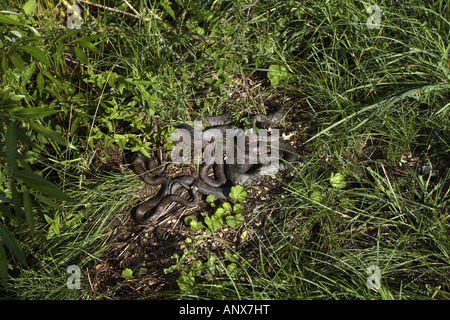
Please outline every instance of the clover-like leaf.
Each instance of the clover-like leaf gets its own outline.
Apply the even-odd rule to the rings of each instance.
[[[244,210],[244,207],[240,204],[238,203],[234,205],[233,208],[233,212],[237,214],[242,214]]]
[[[247,196],[247,193],[242,186],[237,185],[232,187],[229,194],[230,198],[236,201],[237,201],[241,202],[245,200]]]
[[[202,229],[203,226],[202,223],[196,220],[194,215],[190,215],[185,217],[184,222],[190,227],[193,232],[196,232]]]
[[[225,212],[231,212],[232,208],[230,203],[228,202],[224,202],[223,204],[222,202],[222,207]]]
[[[231,215],[226,217],[226,221],[228,225],[229,226],[234,229],[239,228],[237,227],[241,226],[244,221],[244,219],[242,215],[241,214],[237,214],[235,215]]]
[[[216,216],[217,215],[215,215],[210,216],[212,217],[206,216],[204,220],[206,224],[208,227],[208,232],[212,233],[217,230],[221,228],[223,224],[223,219]]]
[[[223,218],[227,214],[226,210],[223,209],[225,208],[220,207],[216,209],[215,216],[220,217],[218,218]]]
[[[206,197],[206,201],[208,204],[209,202],[212,207],[214,207],[215,206],[214,201],[218,200],[217,199],[214,195],[209,195]]]
[[[125,279],[130,280],[134,278],[133,275],[133,271],[131,269],[127,268],[122,271],[122,275]]]

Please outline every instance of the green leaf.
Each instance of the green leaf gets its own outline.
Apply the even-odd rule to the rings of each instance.
[[[217,198],[213,195],[208,195],[206,199],[206,202],[212,204],[214,203],[215,200],[216,202]]]
[[[12,174],[16,179],[20,179],[27,185],[33,188],[37,191],[45,194],[51,197],[57,198],[63,200],[73,202],[75,201],[68,196],[53,184],[42,177],[32,172],[20,170],[15,170]]]
[[[133,275],[133,271],[131,269],[127,268],[122,271],[122,275],[125,279],[130,280],[134,278]]]
[[[193,232],[196,232],[202,229],[203,226],[202,223],[196,220],[192,220],[190,223],[190,227]]]
[[[204,220],[209,229],[208,231],[211,233],[221,228],[223,224],[223,220],[215,215],[210,216],[212,217],[206,216]]]
[[[245,200],[247,196],[247,193],[242,186],[237,185],[232,187],[229,194],[230,198],[236,201],[237,201],[241,202]]]
[[[223,204],[222,202],[222,207],[225,211],[226,212],[231,212],[232,208],[230,203],[228,202],[224,202]]]
[[[23,8],[22,8],[26,15],[29,16],[33,14],[35,10],[36,6],[36,0],[28,0],[23,6]]]
[[[74,49],[77,59],[84,64],[88,65],[89,63],[89,61],[86,55],[83,50],[77,47],[74,47]]]
[[[22,58],[19,54],[20,53],[16,52],[13,54],[12,55],[10,51],[9,56],[9,57],[14,66],[15,67],[21,70],[21,71],[25,71],[26,69],[25,63]]]
[[[184,221],[186,225],[190,226],[191,230],[194,232],[196,232],[202,229],[203,226],[202,223],[196,220],[194,215],[189,215],[184,218]],[[188,239],[187,237],[186,241]]]
[[[239,214],[243,213],[244,209],[244,207],[240,204],[238,203],[234,205],[233,208],[233,212],[237,214]]]
[[[52,140],[64,146],[68,147],[72,149],[76,149],[76,147],[74,146],[60,135],[60,134],[53,130],[42,126],[35,123],[30,123],[31,127],[36,131],[44,136],[50,140]]]
[[[226,221],[228,225],[229,226],[234,229],[235,229],[242,225],[244,221],[244,219],[242,215],[241,214],[237,214],[235,215],[230,215],[226,217]]]
[[[268,77],[272,85],[274,85],[274,86],[280,83],[280,82],[288,77],[288,74],[285,67],[280,65],[271,65],[269,68],[270,71],[267,74]]]
[[[65,30],[69,30],[60,36],[56,38],[52,41],[52,45],[54,43],[62,43],[62,41],[74,35],[82,30],[81,28],[79,29],[76,28],[71,30],[69,29],[63,29]]]
[[[224,208],[220,207],[218,208],[217,208],[215,212],[215,216],[217,216],[219,218],[224,218],[222,217],[226,216],[226,210],[225,212]]]
[[[9,16],[2,14],[0,14],[0,22],[2,23],[15,25],[19,26],[23,26],[24,24],[9,17]]]
[[[42,95],[43,90],[45,85],[45,81],[42,73],[40,72],[39,72],[36,79],[37,85],[39,91],[39,95]]]
[[[31,55],[37,60],[48,66],[52,65],[50,63],[50,62],[47,57],[47,52],[35,46],[20,46],[19,49],[28,53]]]
[[[51,108],[45,107],[33,107],[29,108],[22,108],[13,112],[12,115],[19,118],[25,119],[40,118],[52,115],[56,113],[61,112],[61,110],[49,109]]]
[[[175,19],[175,14],[173,10],[170,5],[170,1],[165,0],[160,2],[163,7],[168,14],[175,20],[176,18]]]
[[[30,196],[27,190],[25,190],[23,194],[23,206],[26,219],[28,227],[30,231],[32,238],[34,238],[34,219],[32,209],[32,201]]]
[[[32,61],[26,68],[25,70],[22,84],[23,86],[27,84],[34,73],[36,68],[36,62],[34,61]]]
[[[15,257],[25,266],[27,265],[26,259],[22,249],[19,245],[16,239],[13,235],[5,226],[1,225],[0,226],[0,237],[3,242],[7,248],[8,248],[12,255]]]
[[[100,53],[99,49],[91,42],[85,39],[85,37],[83,37],[75,40],[72,42],[76,43],[82,47],[86,48],[95,53]]]
[[[48,224],[52,224],[54,220],[46,214],[44,214],[44,217],[46,221]]]

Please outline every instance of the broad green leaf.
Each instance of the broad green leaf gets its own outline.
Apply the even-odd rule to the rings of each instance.
[[[52,197],[63,200],[72,202],[75,201],[68,196],[52,183],[40,176],[32,172],[20,170],[16,170],[13,172],[13,176],[18,179],[20,179],[27,185],[31,187],[37,191]]]
[[[193,215],[189,215],[185,217],[184,220],[185,224],[189,226],[191,222],[191,221],[195,220],[195,216]]]
[[[233,212],[237,214],[241,214],[244,210],[244,207],[240,204],[238,203],[234,205],[233,208]]]
[[[26,71],[26,67],[25,63],[22,58],[17,51],[15,53],[11,53],[12,51],[9,52],[9,57],[14,66],[15,67],[22,71]]]
[[[244,219],[242,215],[241,214],[238,214],[234,215],[230,215],[226,217],[226,222],[231,228],[235,229],[242,225],[242,224],[244,221]]]
[[[43,135],[47,138],[56,142],[62,145],[70,148],[75,149],[75,146],[74,146],[60,135],[60,134],[53,130],[39,125],[35,123],[30,123],[31,126],[34,130]]]
[[[202,223],[196,220],[194,215],[188,215],[190,216],[186,216],[184,220],[185,224],[189,226],[193,232],[196,232],[202,229]],[[187,244],[189,238],[187,238],[186,241]]]
[[[95,53],[100,53],[99,49],[91,42],[86,40],[83,38],[79,38],[74,41],[74,43],[76,43],[82,47],[86,48]]]
[[[233,186],[230,191],[229,195],[231,199],[241,202],[246,199],[247,195],[247,193],[242,186],[236,185],[238,186]]]
[[[3,14],[0,14],[0,21],[1,23],[10,24],[14,25],[23,26],[23,23],[20,22],[15,20],[8,16]]]
[[[23,86],[27,84],[34,73],[36,68],[36,63],[37,62],[33,61],[26,67],[25,73],[24,71],[24,76],[22,84]]]
[[[226,216],[226,212],[222,207],[218,207],[220,208],[217,208],[215,212],[215,216],[217,216],[219,218],[224,218],[222,217]]]
[[[230,212],[231,212],[232,208],[231,204],[228,202],[224,202],[223,204],[222,202],[222,208],[225,210],[223,211]]]
[[[83,50],[78,47],[74,47],[73,49],[74,49],[77,59],[84,64],[88,65],[89,63],[89,61],[86,55]]]
[[[26,259],[22,249],[14,236],[5,226],[1,225],[0,226],[0,237],[4,244],[9,250],[14,257],[16,257],[25,267],[27,264]]]
[[[35,10],[36,6],[36,0],[28,0],[23,6],[23,10],[27,16],[32,15]]]
[[[122,271],[122,275],[125,279],[130,280],[134,278],[133,275],[133,271],[131,269],[127,268]]]
[[[53,219],[46,214],[44,214],[44,217],[46,221],[48,224],[52,224],[53,223]]]
[[[213,195],[208,195],[206,199],[206,202],[212,204],[214,203],[215,200],[216,202],[217,198]]]
[[[37,198],[38,201],[43,203],[49,206],[50,207],[54,208],[58,210],[62,210],[62,207],[58,204],[47,197],[44,196],[40,194],[34,194],[34,197]]]
[[[45,51],[37,47],[33,46],[20,46],[19,49],[28,53],[34,57],[37,60],[48,66],[50,66],[50,62],[48,59]]]
[[[52,115],[56,113],[61,112],[61,110],[49,109],[51,108],[45,107],[32,107],[30,108],[23,108],[16,110],[12,113],[13,116],[24,119],[39,118],[40,118]]]
[[[26,219],[28,227],[30,231],[32,238],[34,238],[34,219],[32,209],[32,203],[31,198],[27,190],[26,189],[23,193],[23,206]]]
[[[170,1],[161,1],[161,4],[165,10],[172,18],[173,19],[175,20],[176,18],[175,19],[175,14],[173,10],[170,5]]]
[[[221,228],[223,224],[223,220],[215,215],[213,215],[210,217],[206,216],[204,220],[204,221],[208,227],[211,233]]]
[[[62,43],[62,41],[74,35],[82,30],[81,28],[79,29],[76,28],[71,30],[67,29],[68,31],[63,34],[52,41],[52,43]]]
[[[194,220],[191,221],[189,225],[192,231],[195,232],[196,232],[202,229],[203,226],[202,223],[194,219]]]

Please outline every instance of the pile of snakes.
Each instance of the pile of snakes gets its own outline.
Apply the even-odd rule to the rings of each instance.
[[[227,201],[232,186],[237,185],[245,186],[254,184],[267,175],[272,175],[277,172],[285,170],[296,163],[298,159],[295,149],[288,143],[284,141],[269,128],[270,136],[258,135],[252,148],[276,142],[277,151],[271,150],[271,156],[277,156],[276,161],[265,163],[255,163],[249,160],[249,155],[252,151],[250,144],[245,144],[250,152],[246,153],[236,148],[238,154],[229,155],[223,157],[223,153],[218,156],[224,161],[203,161],[199,171],[199,178],[185,175],[170,179],[163,175],[173,163],[163,163],[163,156],[161,150],[154,152],[154,157],[138,156],[132,164],[133,171],[147,184],[153,186],[160,186],[159,192],[152,198],[143,202],[136,208],[135,215],[136,222],[141,225],[149,225],[154,224],[165,217],[168,207],[175,202],[185,207],[193,207],[197,205],[199,200],[198,193],[208,196],[213,195],[220,200]],[[227,147],[235,145],[235,138],[229,136],[230,131],[233,136],[243,132],[241,128],[231,125],[231,114],[227,113],[219,116],[204,117],[203,122],[210,126],[208,129],[220,134],[227,133],[226,137]],[[266,128],[283,119],[286,114],[286,108],[278,103],[272,102],[276,107],[275,111],[267,115],[258,114],[251,117],[250,121],[259,127],[261,126]],[[190,141],[194,140],[196,133],[193,127],[183,123],[180,128],[189,134]],[[185,198],[179,195],[179,190],[184,188],[190,192],[190,198]],[[202,138],[201,149],[204,153],[211,142]],[[268,152],[266,148],[252,149],[258,156],[262,156],[261,152]],[[236,161],[237,155],[244,155],[244,162]],[[214,179],[208,176],[211,169],[214,173]],[[206,135],[206,130],[200,132]]]

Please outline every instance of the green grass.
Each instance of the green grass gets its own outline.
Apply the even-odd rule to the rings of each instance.
[[[141,140],[149,141],[153,124],[129,114],[143,112],[164,126],[172,121],[191,120],[197,116],[218,114],[229,108],[241,117],[264,110],[262,101],[273,95],[289,100],[292,114],[299,127],[296,137],[301,145],[301,164],[295,169],[293,179],[283,185],[285,196],[274,203],[266,203],[255,215],[277,210],[251,240],[253,254],[229,248],[236,256],[237,274],[227,269],[231,259],[218,257],[215,263],[224,270],[211,280],[196,278],[189,290],[167,293],[167,298],[220,299],[450,299],[450,234],[449,230],[450,186],[450,83],[450,4],[444,0],[425,5],[418,1],[379,1],[382,29],[369,29],[366,24],[369,15],[365,8],[373,3],[359,1],[303,2],[299,1],[259,2],[252,6],[247,1],[207,1],[201,9],[192,3],[174,1],[175,20],[163,7],[141,0],[137,9],[150,8],[167,22],[152,18],[146,22],[125,19],[117,13],[101,11],[89,18],[79,36],[91,36],[99,51],[84,49],[89,67],[72,76],[62,74],[76,65],[61,58],[55,77],[64,85],[57,96],[47,95],[44,103],[52,102],[62,109],[57,127],[78,150],[48,152],[42,166],[77,203],[70,205],[63,203],[60,210],[36,206],[36,237],[33,241],[25,231],[17,234],[30,261],[26,268],[14,264],[8,280],[10,297],[22,299],[96,299],[85,280],[82,290],[66,290],[67,266],[75,263],[83,270],[94,265],[108,246],[108,225],[131,201],[136,182],[131,175],[95,171],[92,165],[93,152],[87,143],[93,135],[92,146],[114,144],[135,152],[153,144],[141,145]],[[57,213],[67,223],[77,217],[81,218],[51,238],[44,214],[53,218]],[[366,283],[370,264],[381,269],[381,290],[369,289]],[[282,65],[289,73],[275,86],[266,78],[270,65]],[[44,35],[51,38],[55,20],[50,15],[39,17]],[[336,171],[345,175],[346,187],[336,189],[329,180]],[[434,174],[424,174],[423,166],[429,166]],[[198,260],[206,254],[195,250]],[[118,92],[108,94],[110,86]]]

